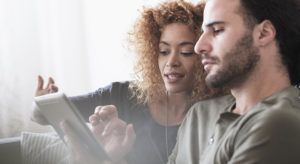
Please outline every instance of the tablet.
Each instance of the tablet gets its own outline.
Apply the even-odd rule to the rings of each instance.
[[[80,141],[80,144],[89,152],[97,157],[102,160],[110,160],[106,152],[103,148],[98,142],[93,134],[86,124],[86,123],[74,104],[70,101],[64,93],[58,92],[36,97],[34,99],[41,112],[47,120],[52,126],[56,131],[60,137],[64,142],[64,134],[60,126],[60,121],[66,121],[70,126]]]

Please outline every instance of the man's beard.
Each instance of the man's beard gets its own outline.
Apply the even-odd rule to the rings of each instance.
[[[231,88],[241,83],[246,80],[249,75],[254,69],[260,58],[258,49],[257,48],[253,46],[253,41],[251,33],[247,32],[242,38],[238,40],[236,44],[230,52],[224,55],[223,59],[219,60],[224,62],[222,63],[223,67],[221,67],[217,70],[215,74],[206,77],[206,83],[210,86],[215,88],[226,87]]]

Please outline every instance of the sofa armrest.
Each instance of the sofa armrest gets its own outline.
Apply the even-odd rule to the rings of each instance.
[[[0,163],[15,164],[21,164],[21,147],[20,145],[21,137],[13,137],[11,138],[4,138],[0,139]]]

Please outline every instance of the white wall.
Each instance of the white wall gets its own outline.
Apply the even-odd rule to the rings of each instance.
[[[49,130],[30,121],[29,116],[34,92],[37,82],[37,75],[41,75],[47,78],[52,75],[61,90],[69,95],[75,95],[89,92],[106,85],[113,81],[131,80],[132,65],[130,57],[125,46],[127,33],[143,5],[150,5],[157,4],[160,0],[118,0],[112,1],[94,0],[0,0],[0,125],[0,138],[19,135],[22,130],[40,132]]]
[[[86,39],[86,44],[90,61],[89,63],[90,87],[92,89],[97,89],[97,88],[108,84],[113,81],[127,80],[131,79],[132,67],[132,62],[126,48],[126,39],[127,33],[131,28],[134,22],[144,6],[152,6],[164,1],[162,0],[122,0],[108,1],[90,0],[82,1],[83,5],[84,21],[84,28]],[[200,0],[189,0],[191,2],[196,3]]]

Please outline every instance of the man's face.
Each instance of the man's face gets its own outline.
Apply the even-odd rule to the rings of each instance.
[[[252,31],[250,30],[244,25],[243,18],[240,12],[240,4],[239,0],[209,0],[204,11],[204,21],[202,26],[203,32],[195,47],[195,52],[202,55],[202,62],[207,73],[206,81],[209,86],[216,87],[230,87],[238,85],[246,80],[249,75],[254,69],[256,64],[259,60],[259,55],[258,50],[254,45],[252,37]]]

